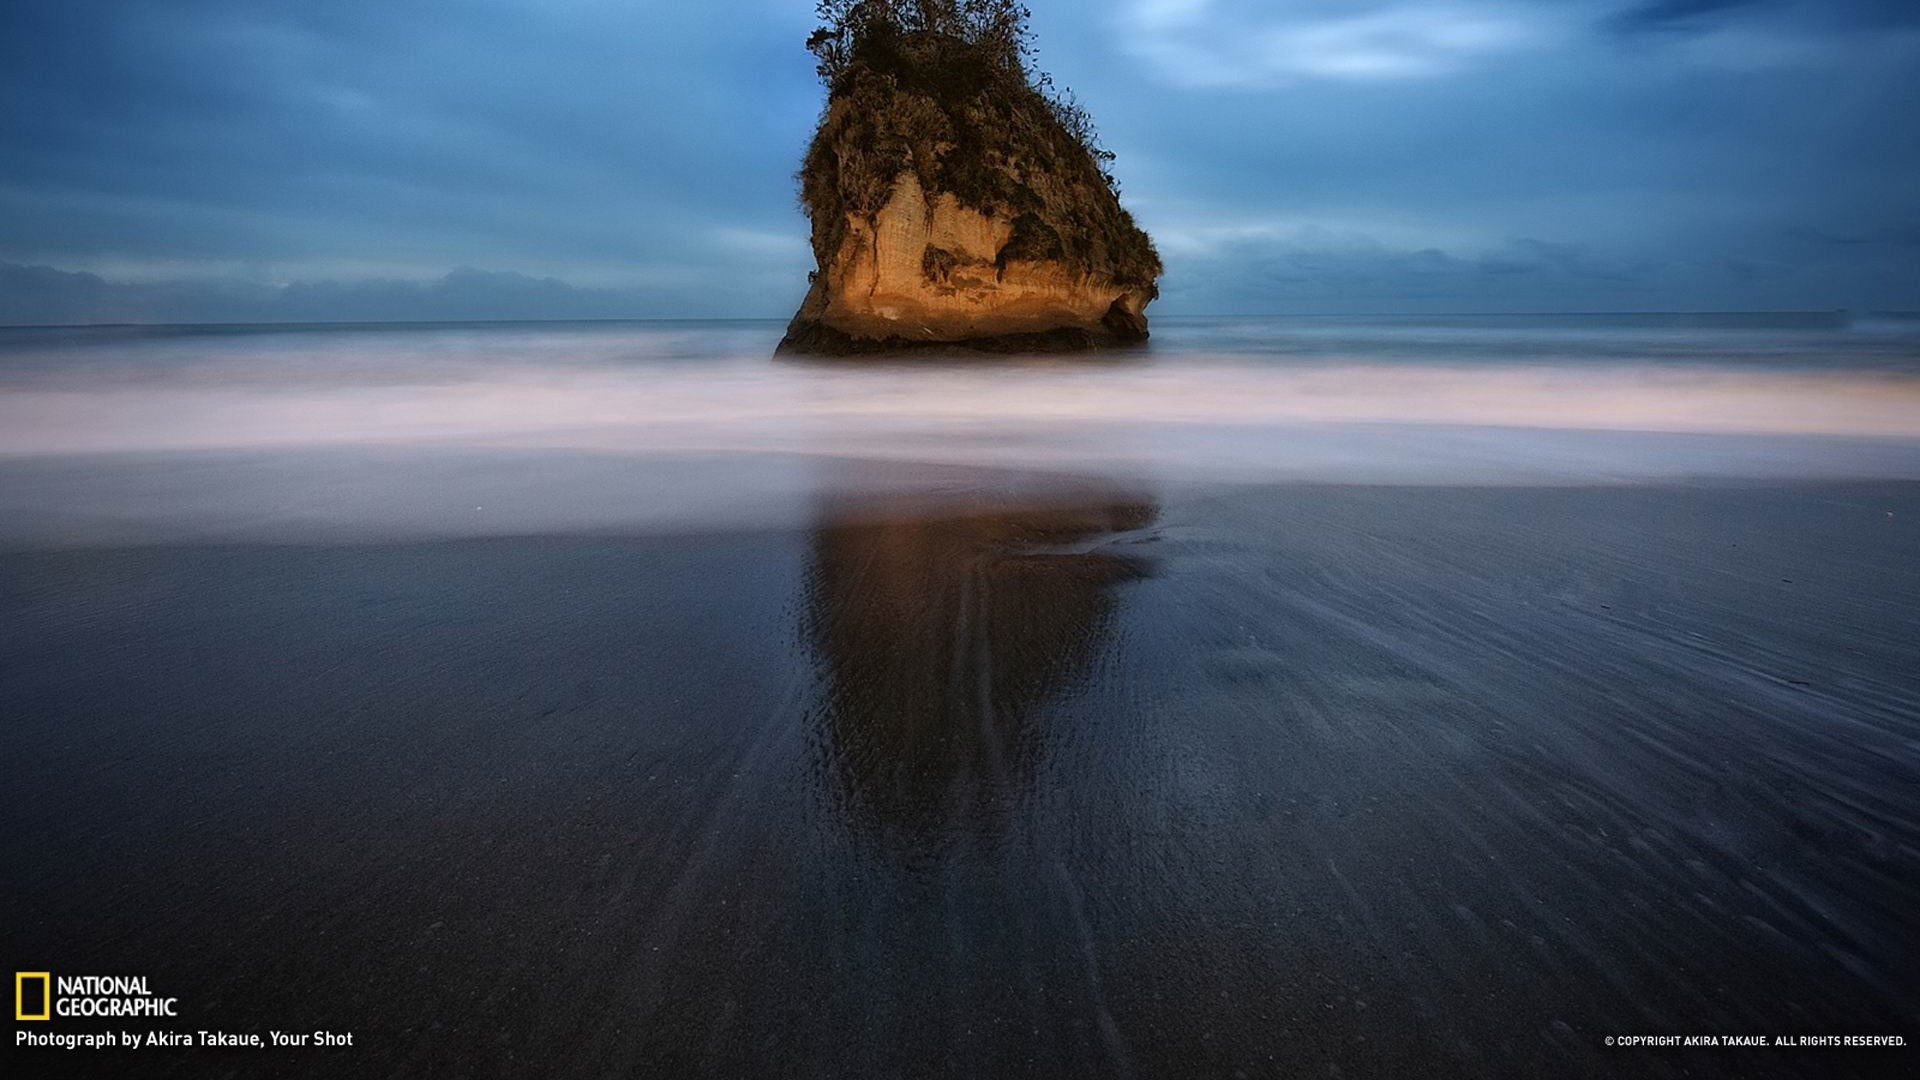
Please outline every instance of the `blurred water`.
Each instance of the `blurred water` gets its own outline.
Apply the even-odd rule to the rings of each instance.
[[[298,526],[431,534],[749,521],[786,521],[824,482],[807,463],[851,459],[1192,482],[1589,483],[1758,478],[1903,478],[1920,476],[1920,322],[1818,315],[1160,319],[1150,348],[1082,357],[962,358],[845,362],[770,359],[781,326],[768,321],[35,329],[0,330],[0,502],[11,538],[269,531]]]

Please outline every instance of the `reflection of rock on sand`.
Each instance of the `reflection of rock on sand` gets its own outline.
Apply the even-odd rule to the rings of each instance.
[[[853,828],[914,846],[937,845],[960,834],[995,832],[1006,807],[1030,785],[1042,733],[1034,728],[1039,706],[1083,678],[1104,649],[1118,598],[1113,586],[1142,577],[1149,568],[1123,534],[1150,524],[1158,512],[1148,501],[1102,492],[1009,506],[980,498],[911,506],[839,506],[814,528],[804,619],[828,688],[819,735],[832,797]]]

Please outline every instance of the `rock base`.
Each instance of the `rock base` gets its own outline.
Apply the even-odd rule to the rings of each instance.
[[[871,356],[906,353],[951,352],[974,352],[996,354],[1042,353],[1049,354],[1141,347],[1149,337],[1144,326],[1102,324],[1096,327],[1064,326],[1042,331],[1020,331],[952,339],[898,336],[873,337],[846,332],[819,320],[795,318],[776,349],[776,355]]]
[[[995,331],[976,324],[965,334],[942,334],[924,326],[916,336],[883,331],[852,330],[837,326],[820,313],[829,308],[823,291],[816,287],[793,319],[776,350],[776,355],[869,356],[904,353],[973,352],[997,354],[1066,353],[1144,346],[1150,336],[1146,316],[1129,305],[1128,295],[1114,301],[1100,320],[1091,324],[1070,323],[1048,327],[1034,327],[1030,320],[1020,328]],[[874,327],[873,320],[865,320],[865,327]]]

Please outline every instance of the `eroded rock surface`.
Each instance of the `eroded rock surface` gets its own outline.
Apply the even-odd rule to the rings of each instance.
[[[1099,150],[1063,125],[1061,106],[1028,83],[1023,72],[994,72],[966,40],[922,32],[865,44],[831,83],[829,102],[801,173],[802,201],[812,221],[812,246],[818,263],[809,292],[780,346],[782,351],[848,354],[934,346],[1012,351],[1081,349],[1141,342],[1147,338],[1146,305],[1155,297],[1160,264],[1150,240],[1121,205]]]

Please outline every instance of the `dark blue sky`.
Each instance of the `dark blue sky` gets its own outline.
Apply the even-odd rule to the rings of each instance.
[[[0,27],[0,320],[789,315],[810,265],[791,178],[822,98],[801,43],[814,20],[806,0],[669,3],[624,0],[135,1],[8,0]],[[1042,64],[1093,109],[1136,214],[1160,244],[1168,268],[1158,312],[1920,308],[1920,3],[1909,0],[1489,0],[1382,4],[1358,0],[1034,0]]]

